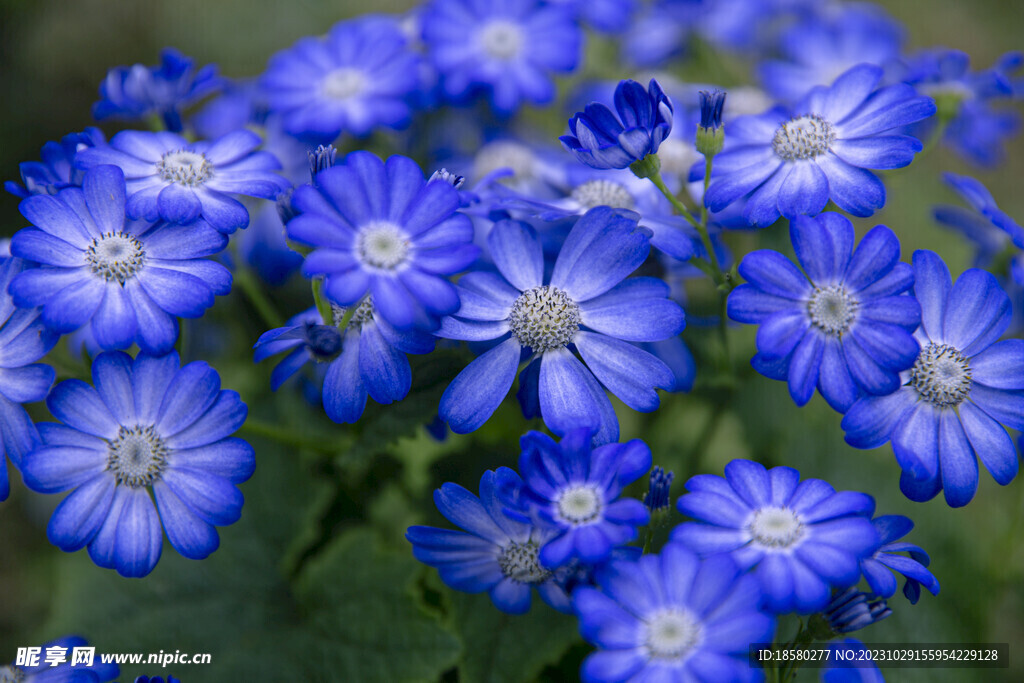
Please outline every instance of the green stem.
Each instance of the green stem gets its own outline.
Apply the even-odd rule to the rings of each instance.
[[[324,282],[323,278],[314,278],[312,281],[312,292],[317,310],[320,315],[324,325],[332,325],[334,322],[332,306],[323,293],[323,286]]]
[[[239,431],[250,435],[264,438],[298,448],[305,448],[327,453],[334,453],[340,450],[342,444],[336,443],[331,443],[321,440],[307,437],[305,434],[287,429],[277,425],[263,422],[250,417],[243,424]]]
[[[236,267],[234,273],[234,281],[256,310],[265,323],[271,329],[284,326],[284,320],[278,313],[270,300],[263,291],[259,283],[250,271],[236,255]]]

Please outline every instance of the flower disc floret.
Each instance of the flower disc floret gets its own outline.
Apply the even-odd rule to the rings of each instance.
[[[129,279],[134,277],[145,261],[145,246],[136,236],[119,231],[111,231],[93,239],[85,252],[85,259],[94,274],[108,281],[115,280],[122,285]]]
[[[509,61],[520,55],[525,41],[521,27],[515,23],[507,20],[497,19],[486,23],[480,31],[479,38],[482,48],[487,55],[495,59]]]
[[[385,221],[372,221],[360,229],[356,237],[356,250],[361,261],[364,265],[387,270],[394,270],[406,262],[410,249],[408,236],[395,224]]]
[[[566,522],[576,525],[587,524],[598,519],[602,511],[602,500],[600,494],[593,486],[577,485],[564,489],[557,499],[557,509],[559,517]]]
[[[498,564],[504,576],[517,582],[530,585],[545,582],[551,575],[551,571],[541,567],[538,559],[540,548],[534,540],[529,540],[524,543],[511,542],[502,549],[498,558]]]
[[[666,609],[647,618],[644,622],[645,633],[644,644],[651,659],[675,659],[683,657],[700,643],[702,636],[701,624],[688,609]]]
[[[511,331],[521,344],[537,353],[562,348],[571,343],[579,327],[580,318],[579,307],[564,290],[554,287],[546,285],[532,288],[519,295],[510,309],[508,320]]]
[[[781,125],[775,133],[772,142],[772,148],[777,156],[786,161],[791,161],[817,158],[829,151],[836,138],[836,132],[833,124],[816,114],[811,114],[792,118]]]
[[[107,467],[113,474],[118,485],[123,485],[133,488],[148,486],[160,477],[167,464],[168,449],[164,441],[157,433],[154,425],[144,426],[136,425],[131,428],[121,425],[116,438],[110,441]]]
[[[910,384],[922,399],[939,408],[948,408],[957,406],[968,397],[972,384],[970,363],[959,350],[948,344],[937,344],[933,342],[928,344],[921,352],[910,372]]]
[[[808,314],[812,323],[826,334],[834,336],[841,336],[849,330],[854,322],[859,305],[859,301],[840,284],[821,287],[816,286],[807,303]]]
[[[634,210],[636,203],[631,193],[620,183],[603,179],[585,181],[571,192],[571,197],[587,210],[599,206]]]
[[[787,550],[791,549],[799,544],[804,535],[804,525],[796,513],[786,507],[765,507],[755,511],[747,528],[752,538],[753,542],[765,549]]]
[[[185,150],[180,150],[165,153],[156,165],[157,172],[163,180],[192,188],[201,187],[213,174],[213,167],[203,154]]]
[[[329,98],[337,100],[346,100],[357,97],[365,91],[368,84],[366,76],[359,69],[347,68],[340,68],[329,72],[324,78],[322,84],[323,94]]]

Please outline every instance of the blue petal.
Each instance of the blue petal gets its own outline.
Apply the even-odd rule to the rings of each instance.
[[[575,428],[585,427],[595,430],[594,443],[599,444],[618,441],[618,422],[610,402],[591,372],[565,348],[544,352],[542,359],[539,381],[539,392],[542,415],[547,426],[557,434],[564,434]]]
[[[765,467],[759,463],[748,460],[736,459],[727,464],[725,468],[725,476],[729,484],[736,493],[753,509],[770,504],[771,498],[771,480]]]
[[[900,257],[900,245],[894,233],[885,226],[879,225],[868,232],[857,246],[843,281],[851,290],[858,291],[864,289],[894,268]]]
[[[172,223],[179,224],[185,224],[193,222],[200,216],[203,206],[193,190],[175,182],[171,182],[162,189],[157,198],[158,209],[162,218]]]
[[[937,409],[927,402],[920,401],[906,413],[893,429],[892,438],[893,449],[901,468],[917,479],[930,479],[938,475],[940,454],[939,447],[939,424],[942,412],[950,412]]]
[[[997,421],[1014,429],[1024,430],[1024,391],[1009,391],[992,389],[984,385],[976,384],[971,387],[970,400]]]
[[[15,233],[10,242],[10,252],[12,256],[45,265],[50,265],[65,268],[76,268],[82,266],[84,262],[83,250],[70,244],[62,239],[53,236],[41,230],[26,228]]]
[[[914,155],[922,151],[922,143],[916,138],[904,135],[882,136],[835,140],[830,149],[841,159],[854,167],[873,169],[893,169],[905,167],[913,161]]]
[[[933,341],[942,341],[945,315],[949,293],[952,287],[951,277],[948,268],[939,256],[932,251],[918,250],[913,253],[914,285],[914,294],[920,304],[922,313],[922,325],[927,336]]]
[[[576,222],[560,252],[551,277],[551,285],[564,290],[578,303],[594,298],[608,291],[624,279],[645,261],[650,249],[650,242],[646,231],[638,226],[636,214],[606,207],[598,207],[590,210]]]
[[[1014,390],[1024,390],[1024,340],[1016,339],[1009,339],[995,343],[970,359],[970,368],[973,381],[995,389]]]
[[[742,277],[766,293],[783,298],[795,300],[803,300],[811,293],[812,287],[803,274],[787,259],[780,253],[769,250],[759,250],[747,254],[743,259],[738,270]]]
[[[598,332],[624,340],[649,342],[660,341],[678,335],[685,327],[685,314],[678,304],[666,298],[667,288],[662,281],[651,278],[630,278],[603,295],[580,305],[581,323]],[[659,298],[654,298],[654,289],[658,290]]]
[[[815,215],[822,211],[829,200],[829,184],[825,175],[814,161],[805,160],[793,162],[791,171],[787,175],[778,196],[778,208],[781,214],[789,219],[799,215]]]
[[[359,371],[359,355],[357,345],[351,344],[343,348],[341,355],[329,365],[323,384],[322,397],[325,412],[330,419],[336,423],[347,424],[356,422],[364,411],[368,394]]]
[[[230,234],[239,228],[245,228],[249,222],[249,214],[243,205],[238,201],[219,192],[205,188],[196,193],[202,205],[202,217],[208,222],[210,226],[222,233]]]
[[[156,426],[160,433],[168,437],[174,436],[192,425],[212,406],[219,394],[221,385],[219,374],[204,361],[196,361],[186,365],[177,372],[167,388],[157,415]]]
[[[793,352],[789,367],[788,386],[791,397],[798,406],[806,404],[810,399],[818,382],[821,362],[824,350],[824,340],[822,334],[812,333],[804,336]]]
[[[487,237],[488,247],[495,264],[505,279],[519,290],[523,291],[542,285],[544,270],[542,247],[536,232],[529,224],[520,221],[504,220],[495,223]]]
[[[112,439],[117,435],[120,426],[101,399],[95,389],[80,380],[73,379],[63,381],[54,388],[47,400],[47,405],[53,415],[66,424],[80,431],[103,438]]]
[[[368,393],[378,404],[386,404],[403,399],[407,395],[411,385],[411,369],[406,355],[386,342],[375,325],[364,325],[359,336],[359,370]]]
[[[162,475],[162,481],[205,522],[220,526],[232,524],[240,518],[243,499],[241,492],[228,480],[205,471],[198,471],[180,467],[172,462]]]
[[[830,152],[817,159],[817,163],[828,178],[830,197],[839,207],[855,216],[868,216],[885,204],[885,188],[881,181],[869,171],[849,165]]]
[[[90,542],[106,519],[114,497],[115,485],[114,477],[100,474],[94,476],[75,490],[63,500],[54,512],[47,527],[47,536],[52,543],[66,552],[74,552],[84,547]]]
[[[136,341],[142,350],[153,355],[162,355],[167,353],[173,348],[178,336],[178,325],[176,320],[155,303],[139,282],[137,278],[133,278],[126,283],[126,288],[136,315],[138,335]]]
[[[963,429],[974,451],[996,481],[1001,485],[1006,485],[1015,478],[1019,467],[1016,451],[1012,440],[1004,428],[970,401],[964,401],[958,408]]]
[[[97,393],[118,423],[124,425],[138,424],[131,383],[132,365],[132,358],[123,352],[102,353],[93,361],[92,374]]]
[[[196,318],[202,316],[206,309],[213,305],[214,297],[212,290],[201,280],[185,272],[150,266],[146,268],[138,279],[142,287],[152,300],[162,309],[171,315],[190,318]]]
[[[826,92],[820,114],[827,120],[834,122],[842,121],[859,107],[870,95],[882,77],[882,69],[876,65],[864,63],[852,67],[836,78]]]
[[[126,494],[117,524],[113,558],[114,566],[120,575],[127,577],[142,577],[150,573],[160,558],[163,540],[163,532],[158,515],[146,489],[131,489]]]
[[[916,400],[916,392],[908,387],[887,396],[863,396],[846,413],[841,423],[842,429],[846,432],[845,439],[851,446],[858,448],[873,448],[881,445],[890,440],[893,428],[907,410],[913,406]]]
[[[514,380],[521,353],[521,345],[516,338],[510,338],[477,358],[456,377],[443,393],[438,412],[456,433],[467,433],[476,430],[492,415],[507,394]]]
[[[650,412],[656,409],[660,403],[656,388],[666,388],[675,380],[670,369],[656,357],[631,344],[600,334],[578,331],[574,339],[574,343],[589,368],[603,385],[627,405],[640,412]]]
[[[76,330],[91,319],[101,304],[105,293],[105,283],[96,278],[88,277],[53,294],[42,308],[42,319],[46,326],[60,333],[66,333]]]
[[[979,476],[977,459],[960,422],[959,416],[952,410],[942,411],[939,426],[939,462],[946,502],[952,507],[961,507],[972,500],[977,489]]]
[[[16,368],[6,368],[0,367],[0,393],[14,403],[25,403],[43,400],[54,380],[55,374],[53,368],[40,364],[35,364]]]
[[[238,393],[230,390],[222,390],[214,403],[202,416],[186,429],[166,439],[166,444],[173,449],[183,449],[201,446],[219,441],[237,431],[246,418],[248,411],[246,404],[240,400]]]
[[[131,381],[136,413],[140,424],[151,424],[156,422],[158,410],[163,402],[167,389],[179,368],[180,363],[177,351],[163,356],[155,356],[143,353],[136,356],[132,368]]]
[[[135,340],[138,330],[138,324],[131,300],[124,288],[114,283],[108,283],[105,289],[105,294],[104,298],[92,319],[91,328],[94,339],[101,348],[107,350],[124,349],[130,346]]]
[[[28,453],[39,444],[40,439],[37,429],[22,405],[10,402],[0,394],[0,438],[3,451],[20,470],[23,456]],[[6,477],[6,464],[2,462],[3,458],[0,453],[0,464],[1,476]]]
[[[997,340],[1010,324],[1011,307],[1009,298],[991,274],[977,269],[970,269],[959,277],[949,295],[943,329],[943,339],[969,357],[984,349]]]
[[[843,414],[854,404],[861,394],[860,390],[851,377],[843,353],[841,344],[837,339],[830,337],[826,339],[819,373],[818,388],[823,397],[833,409]]]
[[[165,482],[157,481],[153,487],[158,511],[168,538],[174,548],[185,557],[191,559],[204,559],[219,547],[219,536],[214,526],[203,520],[177,496]]]
[[[790,224],[791,240],[801,265],[812,282],[825,283],[846,272],[850,260],[854,239],[854,231],[851,222],[839,213],[827,212],[812,219],[802,216],[795,217]]]
[[[254,450],[250,444],[240,438],[225,438],[214,443],[190,449],[176,449],[174,456],[175,466],[204,471],[224,478],[234,483],[239,483],[250,478],[255,468]]]
[[[793,350],[805,337],[810,325],[810,321],[805,311],[797,309],[791,309],[772,315],[766,319],[758,330],[756,340],[758,350],[767,357],[780,358],[787,357]],[[821,336],[817,331],[812,331],[809,336]]]
[[[736,288],[729,294],[727,311],[730,318],[739,322],[755,324],[761,323],[768,317],[774,314],[788,309],[799,310],[800,302],[790,298],[785,298],[764,292],[754,284],[746,283]]]

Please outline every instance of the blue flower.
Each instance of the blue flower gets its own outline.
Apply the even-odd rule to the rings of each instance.
[[[838,6],[818,15],[811,14],[783,31],[778,40],[783,60],[763,60],[758,68],[760,80],[771,94],[780,100],[792,102],[800,99],[814,86],[831,84],[835,79],[850,68],[863,63],[884,66],[899,57],[905,34],[904,27],[875,5],[848,4]]]
[[[847,638],[842,640],[834,641],[824,644],[829,651],[828,663],[822,670],[821,679],[822,683],[885,683],[885,679],[870,655],[868,648],[859,640],[852,638]]]
[[[717,89],[713,91],[699,91],[700,128],[711,129],[717,130],[722,124],[722,115],[727,93]]]
[[[1017,248],[1024,249],[1024,229],[1012,218],[1000,209],[989,191],[981,182],[973,178],[946,172],[942,177],[973,210],[965,209],[961,207],[942,205],[936,207],[933,213],[938,222],[958,230],[974,243],[978,249],[975,263],[975,267],[986,267],[991,263],[993,258],[1005,249],[1011,241]]]
[[[263,334],[254,346],[256,363],[278,353],[289,352],[272,373],[271,388],[275,391],[308,362],[312,361],[323,367],[323,406],[329,418],[336,423],[354,423],[363,414],[368,395],[381,405],[404,399],[411,387],[411,369],[405,353],[424,354],[433,350],[435,340],[430,334],[418,330],[398,331],[379,314],[368,298],[355,310],[344,332],[337,328],[346,310],[336,306],[331,324],[325,326],[316,310],[308,311],[290,320],[288,326],[271,330]]]
[[[33,665],[22,664],[0,665],[0,681],[12,681],[16,683],[105,683],[113,680],[121,674],[117,663],[102,663],[99,657],[94,657],[93,664],[88,666],[81,662],[72,665],[72,654],[74,649],[88,647],[88,643],[84,638],[77,636],[67,636],[39,645],[39,662]],[[66,660],[54,666],[45,660],[48,651],[60,653]]]
[[[580,619],[580,634],[599,649],[582,662],[581,677],[587,683],[609,683],[653,681],[763,681],[763,673],[747,663],[750,643],[771,641],[776,620],[759,610],[761,595],[756,577],[744,573],[729,556],[720,555],[702,560],[681,544],[669,543],[659,555],[645,555],[637,561],[617,560],[597,570],[596,579],[599,588],[581,587],[573,592],[573,606]]]
[[[921,350],[912,368],[903,374],[903,386],[892,395],[862,397],[847,413],[842,422],[847,443],[858,448],[875,448],[890,440],[897,460],[902,470],[900,489],[913,501],[929,500],[944,489],[947,504],[953,507],[965,506],[973,497],[978,485],[978,457],[999,484],[1006,485],[1017,475],[1018,462],[1014,444],[1003,425],[1024,430],[1024,339],[997,341],[1010,323],[1010,300],[991,274],[974,268],[964,272],[953,286],[948,268],[934,252],[916,251],[912,259],[915,275],[914,293],[921,305],[923,323],[916,336]]]
[[[64,136],[60,142],[47,142],[41,149],[41,161],[31,161],[18,164],[23,185],[13,181],[5,181],[4,188],[7,192],[20,198],[25,198],[37,194],[56,194],[59,190],[69,187],[81,185],[83,173],[73,165],[75,156],[80,149],[106,145],[106,138],[98,128],[90,127],[79,133],[70,133]]]
[[[869,595],[850,587],[843,591],[835,593],[823,613],[833,633],[843,634],[862,629],[886,618],[892,614],[892,610],[888,608],[885,599]]]
[[[0,259],[0,502],[9,496],[9,483],[4,453],[19,470],[21,459],[40,442],[37,429],[21,404],[44,400],[56,375],[51,367],[35,362],[51,351],[60,336],[48,330],[39,319],[39,309],[17,309],[7,291],[10,281],[29,265],[20,259],[7,257]]]
[[[501,115],[511,115],[524,101],[531,104],[547,104],[555,98],[556,90],[550,74],[575,70],[580,58],[583,34],[567,7],[535,0],[507,0],[501,3],[492,3],[485,0],[436,0],[424,7],[422,18],[423,37],[431,60],[441,75],[440,87],[451,102],[462,103],[473,99],[479,94],[485,94],[496,112]]]
[[[637,214],[598,206],[578,220],[563,245],[550,276],[545,278],[544,260],[538,234],[526,223],[508,220],[496,223],[486,239],[498,273],[476,272],[465,275],[457,285],[462,304],[456,315],[443,319],[438,337],[496,344],[455,377],[442,396],[439,412],[457,434],[475,431],[493,414],[510,389],[522,360],[539,359],[536,374],[539,409],[547,426],[558,435],[581,425],[598,429],[595,440],[599,444],[618,440],[618,422],[604,387],[637,411],[653,412],[660,402],[655,388],[672,386],[675,379],[668,365],[629,342],[662,340],[677,335],[685,325],[683,310],[667,297],[669,287],[655,277],[625,278],[643,263],[649,252],[649,238],[637,225]],[[587,365],[578,360],[572,350],[578,351]]]
[[[712,475],[696,475],[686,483],[689,492],[678,499],[677,509],[697,521],[683,523],[673,530],[671,538],[684,543],[703,556],[725,552],[735,558],[742,570],[753,570],[765,594],[766,606],[774,613],[794,611],[808,613],[822,610],[829,602],[832,588],[846,588],[860,579],[859,561],[868,556],[878,547],[878,536],[868,517],[874,509],[874,500],[867,494],[848,491],[837,492],[826,482],[816,479],[801,480],[798,470],[781,466],[768,470],[762,465],[748,460],[734,460],[725,467],[725,478]]]
[[[304,37],[291,47],[272,56],[259,82],[270,112],[282,116],[284,129],[291,135],[318,142],[329,142],[344,132],[364,137],[378,127],[401,128],[410,122],[410,101],[419,89],[419,58],[412,50],[396,19],[385,16],[367,16],[334,24],[325,37]]]
[[[90,323],[95,342],[103,349],[121,349],[136,343],[144,350],[156,354],[168,352],[178,337],[177,317],[198,318],[214,303],[214,296],[230,292],[232,276],[223,266],[203,258],[224,250],[228,239],[201,220],[186,226],[125,220],[125,179],[119,167],[99,166],[86,173],[82,188],[64,188],[56,196],[36,195],[23,200],[18,208],[35,227],[22,229],[12,237],[11,248],[14,255],[43,265],[18,274],[9,286],[16,306],[27,308],[42,306],[42,322],[55,332],[68,333]]]
[[[152,68],[138,63],[130,67],[117,67],[110,70],[100,86],[101,99],[93,105],[93,116],[99,121],[111,118],[141,120],[150,115],[159,115],[168,130],[179,133],[182,129],[180,110],[222,88],[226,83],[217,73],[216,65],[208,65],[196,71],[194,67],[194,61],[174,48],[165,48],[161,53],[161,64]]]
[[[436,318],[456,311],[460,303],[455,289],[444,277],[462,271],[475,261],[480,250],[471,243],[474,234],[469,219],[458,212],[459,192],[445,181],[426,182],[420,168],[409,158],[395,155],[385,163],[367,151],[349,153],[343,164],[321,171],[316,177],[316,186],[297,187],[291,203],[298,215],[287,223],[288,238],[315,248],[307,257],[302,272],[306,277],[325,276],[325,294],[340,306],[353,306],[370,293],[376,309],[387,322],[399,329],[436,328]]]
[[[916,604],[920,596],[920,592],[922,585],[934,595],[938,594],[940,588],[938,580],[927,568],[930,558],[924,550],[913,544],[897,541],[908,533],[913,527],[913,522],[904,516],[896,515],[887,515],[875,518],[872,523],[880,537],[881,545],[872,556],[861,560],[861,569],[868,583],[875,594],[888,598],[895,594],[897,583],[892,571],[898,572],[906,578],[903,593],[912,604]],[[909,557],[897,553],[908,552]]]
[[[97,566],[116,569],[123,577],[143,577],[151,572],[160,558],[163,541],[161,522],[173,547],[189,559],[204,559],[220,545],[216,527],[234,524],[240,517],[243,498],[236,485],[250,478],[254,468],[254,451],[247,442],[230,436],[243,424],[248,410],[235,391],[221,390],[219,375],[203,361],[180,367],[177,352],[158,357],[141,353],[134,359],[121,352],[100,353],[91,366],[96,389],[79,380],[66,380],[53,389],[46,402],[52,414],[64,423],[40,423],[39,428],[43,443],[24,458],[23,473],[27,486],[41,493],[71,492],[54,511],[47,530],[49,540],[67,553],[86,547]]]
[[[1005,156],[1004,146],[1007,139],[1018,132],[1020,125],[1019,113],[993,108],[992,101],[1002,99],[1009,100],[1014,94],[1012,82],[1004,71],[1004,63],[1016,53],[1008,53],[991,68],[976,72],[969,71],[971,57],[962,51],[940,48],[921,50],[905,58],[894,72],[895,77],[914,86],[918,91],[934,98],[948,124],[943,134],[942,142],[968,160],[980,166],[996,166]],[[936,121],[920,123],[911,133],[923,138],[932,134]]]
[[[167,132],[122,131],[112,138],[109,145],[82,150],[76,157],[76,165],[87,170],[104,163],[119,166],[124,172],[127,184],[127,213],[132,218],[143,218],[151,222],[160,219],[184,225],[201,218],[221,232],[231,233],[248,225],[249,216],[245,207],[230,195],[243,195],[273,199],[290,184],[274,172],[281,164],[271,153],[254,150],[261,144],[260,136],[243,128],[212,141],[190,142],[178,134]]]
[[[614,102],[618,117],[605,105],[595,102],[588,105],[569,120],[570,134],[559,137],[565,149],[573,153],[584,164],[598,169],[625,168],[651,154],[656,154],[660,145],[669,135],[673,122],[673,106],[656,80],[652,79],[646,91],[641,84],[632,80],[622,80],[615,89]]]
[[[624,32],[630,24],[639,4],[637,0],[552,0],[552,4],[558,4],[567,5],[572,11],[579,21],[601,32],[614,34]]]
[[[542,567],[538,558],[541,547],[551,538],[552,532],[529,523],[518,514],[508,514],[499,495],[499,488],[518,490],[523,485],[519,476],[509,468],[502,467],[495,471],[486,471],[481,478],[479,499],[457,483],[446,483],[434,493],[435,504],[445,518],[467,531],[456,531],[424,526],[409,526],[406,535],[418,560],[438,569],[441,580],[452,589],[470,593],[488,592],[493,604],[505,613],[522,614],[530,609],[532,588],[536,588],[542,599],[551,606],[564,612],[569,612],[569,602],[556,573]]]
[[[930,98],[918,96],[910,86],[899,84],[877,89],[883,69],[863,63],[843,73],[830,87],[816,86],[792,109],[780,106],[758,116],[740,117],[730,124],[725,150],[716,157],[710,186],[704,200],[711,211],[719,211],[743,197],[749,197],[743,216],[754,226],[772,225],[778,218],[820,213],[830,199],[845,211],[857,216],[868,216],[885,203],[885,190],[881,181],[866,169],[889,169],[907,166],[923,147],[917,138],[895,134],[893,130],[935,114],[935,104]],[[702,176],[703,168],[694,171]]]
[[[745,256],[738,271],[749,282],[734,289],[728,300],[728,315],[736,321],[761,325],[757,337],[758,352],[751,364],[767,377],[788,381],[790,395],[798,406],[808,403],[816,387],[832,408],[843,413],[864,393],[882,395],[896,391],[901,384],[899,373],[914,364],[919,348],[912,334],[920,322],[920,308],[914,297],[902,296],[914,284],[911,266],[899,262],[900,246],[896,236],[885,226],[875,226],[853,250],[854,229],[849,220],[837,213],[828,212],[815,218],[795,217],[790,226],[791,239],[806,276],[779,252],[761,249]]]
[[[641,502],[631,498],[619,499],[623,488],[643,476],[651,467],[651,451],[642,441],[634,440],[624,444],[606,444],[597,448],[591,446],[592,432],[586,428],[569,431],[559,444],[540,432],[530,432],[521,439],[522,454],[518,465],[524,482],[521,499],[544,525],[556,530],[556,534],[541,548],[539,558],[542,566],[552,569],[565,565],[575,559],[587,564],[597,564],[609,558],[613,549],[635,539],[638,527],[648,524],[651,515]]]

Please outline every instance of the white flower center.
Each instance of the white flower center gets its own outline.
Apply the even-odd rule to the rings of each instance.
[[[808,314],[813,324],[828,335],[840,336],[849,330],[859,307],[859,303],[841,284],[824,287],[816,287],[807,304]]]
[[[135,489],[149,485],[160,476],[165,467],[169,450],[156,432],[154,426],[145,426],[137,425],[131,428],[121,426],[117,436],[109,445],[107,469],[113,472],[118,485],[125,485]]]
[[[561,348],[571,342],[579,328],[580,318],[579,306],[563,291],[552,286],[545,285],[530,289],[522,293],[513,304],[508,318],[511,331],[521,344],[538,353]]]
[[[677,659],[683,657],[698,643],[702,635],[702,628],[698,619],[688,611],[677,607],[656,613],[645,621],[646,630],[645,643],[651,658],[666,659]]]
[[[501,551],[498,560],[499,566],[504,576],[521,583],[535,584],[541,583],[551,576],[551,572],[540,566],[538,558],[539,554],[539,546],[531,540],[523,544],[512,542]]]
[[[775,133],[772,144],[775,153],[779,157],[787,161],[810,159],[820,156],[826,153],[836,138],[836,133],[832,124],[816,114],[810,114],[793,118],[782,125]]]
[[[910,384],[918,393],[921,398],[940,408],[956,407],[968,397],[973,383],[969,362],[958,349],[950,345],[930,343],[919,355],[911,370]]]
[[[602,508],[602,498],[594,487],[586,485],[576,485],[565,488],[558,498],[557,505],[559,516],[566,521],[575,525],[587,524],[599,518]]]
[[[374,312],[372,297],[367,297],[358,306],[349,322],[349,328],[354,329],[360,329],[366,323],[372,320]],[[331,304],[332,318],[333,325],[336,327],[341,324],[348,309],[332,302]]]
[[[511,60],[521,53],[524,41],[523,32],[519,25],[509,21],[499,19],[488,22],[483,28],[480,34],[480,42],[485,53],[492,58],[500,60]]]
[[[202,185],[213,175],[213,167],[203,154],[184,150],[165,153],[156,165],[158,173],[165,181],[176,183],[189,187],[197,187]]]
[[[21,683],[25,681],[26,675],[22,669],[12,666],[2,666],[0,669],[0,683]]]
[[[478,180],[499,169],[506,168],[513,170],[513,178],[504,180],[522,180],[534,177],[536,158],[533,152],[525,145],[510,141],[496,141],[484,145],[477,153],[474,160],[473,172],[474,176]]]
[[[367,89],[368,81],[361,70],[350,68],[340,68],[328,73],[324,78],[322,84],[322,91],[327,97],[340,100],[345,100],[359,96]]]
[[[765,507],[756,511],[748,525],[748,529],[756,543],[766,548],[783,549],[793,547],[800,541],[804,534],[804,528],[798,515],[790,509],[783,507]]]
[[[612,208],[633,209],[636,205],[633,197],[622,184],[604,179],[586,181],[574,189],[570,195],[576,201],[586,210],[600,206],[607,206]]]
[[[406,260],[410,249],[408,237],[403,230],[396,225],[386,221],[374,221],[361,228],[356,238],[356,249],[359,257],[364,264],[374,267],[387,270],[394,270]]]
[[[95,275],[107,281],[116,280],[123,285],[129,279],[136,274],[144,262],[145,252],[142,242],[132,235],[121,232],[108,232],[94,239],[85,252],[85,260]]]

